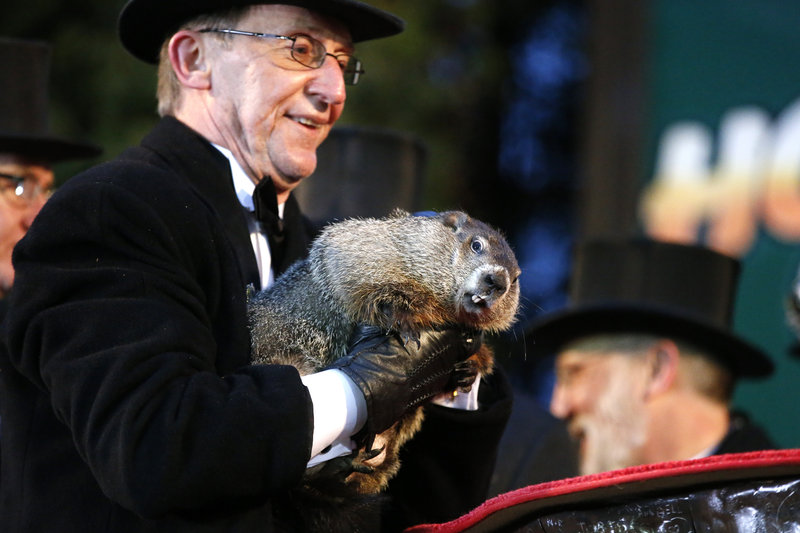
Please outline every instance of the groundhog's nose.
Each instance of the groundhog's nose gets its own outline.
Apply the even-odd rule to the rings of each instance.
[[[505,293],[508,288],[508,279],[505,272],[495,272],[491,273],[487,273],[484,278],[484,283],[489,291],[493,292],[497,292],[501,294]]]

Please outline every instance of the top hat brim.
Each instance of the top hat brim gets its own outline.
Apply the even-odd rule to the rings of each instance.
[[[299,6],[339,20],[349,29],[353,43],[391,36],[402,32],[405,24],[403,20],[392,14],[356,0],[206,0],[184,1],[144,0],[129,0],[121,12],[118,23],[119,37],[124,47],[134,56],[148,63],[157,63],[161,46],[170,33],[178,30],[181,24],[199,15],[237,7],[260,4],[281,4]]]
[[[656,306],[615,303],[589,305],[557,312],[540,319],[534,319],[526,329],[528,351],[534,355],[542,356],[555,354],[568,343],[586,336],[603,333],[646,333],[674,337],[704,349],[724,367],[728,368],[736,377],[756,378],[769,376],[774,370],[774,365],[764,352],[745,340],[710,322]]]
[[[100,147],[90,144],[75,142],[55,137],[16,135],[5,135],[0,132],[0,153],[7,153],[25,157],[37,161],[45,161],[49,163],[56,163],[69,160],[91,158],[99,155],[103,152]]]

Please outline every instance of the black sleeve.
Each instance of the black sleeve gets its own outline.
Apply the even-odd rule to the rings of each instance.
[[[397,476],[389,483],[391,503],[387,506],[383,521],[385,531],[398,531],[413,524],[442,522],[456,518],[481,504],[487,497],[490,480],[497,456],[497,447],[511,412],[512,394],[508,380],[501,368],[497,368],[492,376],[482,378],[479,397],[481,408],[476,411],[467,411],[432,405],[426,407],[426,416],[421,430],[405,447],[401,453],[401,467]]]
[[[286,366],[248,366],[249,348],[243,305],[224,307],[235,298],[244,301],[233,282],[221,286],[217,280],[230,261],[222,261],[226,241],[209,211],[187,194],[183,202],[171,201],[177,194],[150,184],[127,186],[74,182],[50,201],[14,256],[19,272],[8,320],[13,365],[45,393],[56,417],[70,431],[74,445],[107,497],[143,516],[153,517],[172,512],[191,513],[209,507],[259,500],[299,482],[310,453],[312,430],[311,401],[296,369]],[[224,361],[242,362],[238,369]]]

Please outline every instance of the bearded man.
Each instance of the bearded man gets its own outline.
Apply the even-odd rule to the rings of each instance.
[[[556,380],[550,404],[551,413],[565,421],[579,448],[579,471],[583,475],[650,463],[698,458],[710,455],[770,449],[776,447],[764,431],[730,405],[738,379],[766,377],[773,372],[772,362],[760,349],[732,333],[730,325],[740,265],[737,260],[704,248],[639,239],[631,241],[598,241],[584,243],[578,248],[571,288],[571,306],[535,322],[527,331],[528,345],[538,354],[556,354]]]

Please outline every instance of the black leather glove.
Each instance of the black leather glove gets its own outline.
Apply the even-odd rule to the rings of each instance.
[[[399,334],[386,333],[376,326],[360,326],[354,335],[349,354],[335,361],[329,368],[339,369],[354,381],[365,396],[367,408],[367,421],[361,433],[376,434],[388,428],[406,413],[440,393],[455,389],[459,385],[456,366],[478,350],[482,342],[482,336],[479,332],[456,329],[448,329],[440,331],[427,330],[420,333],[418,340],[404,342]]]

